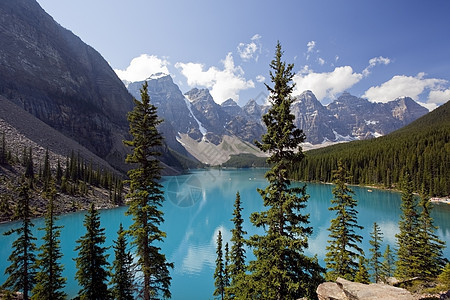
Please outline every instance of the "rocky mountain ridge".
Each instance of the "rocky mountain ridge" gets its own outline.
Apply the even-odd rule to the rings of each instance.
[[[7,99],[66,136],[73,139],[118,169],[125,170],[124,157],[126,150],[121,142],[128,133],[127,112],[133,108],[132,98],[115,73],[101,55],[68,30],[59,25],[39,5],[35,0],[6,0],[0,2],[0,94]]]
[[[262,115],[267,111],[268,106],[259,104],[251,98],[242,108],[230,98],[220,105],[216,103],[207,89],[194,88],[183,95],[180,89],[173,81],[170,75],[164,74],[157,74],[148,79],[151,100],[158,108],[158,113],[165,122],[164,134],[169,146],[182,152],[180,145],[191,155],[198,158],[199,150],[195,143],[210,143],[220,148],[224,136],[249,144],[260,139],[265,130],[262,120]],[[385,135],[406,125],[425,114],[429,111],[410,98],[406,97],[396,99],[387,103],[376,103],[344,93],[327,106],[322,105],[311,91],[306,91],[296,97],[292,105],[292,113],[296,116],[295,125],[306,133],[306,141],[313,145],[354,140],[367,139]],[[139,98],[139,88],[143,85],[143,81],[128,84],[128,89],[133,96]],[[255,148],[252,153],[262,155]],[[202,157],[204,163],[213,163],[206,159]]]

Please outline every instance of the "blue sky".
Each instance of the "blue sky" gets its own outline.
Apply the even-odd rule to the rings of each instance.
[[[314,1],[288,0],[275,2],[264,0],[224,1],[202,0],[198,1],[108,0],[36,0],[59,23],[76,34],[85,42],[99,51],[121,78],[131,81],[143,80],[158,71],[169,72],[184,93],[194,87],[209,88],[216,102],[220,103],[231,97],[243,106],[252,97],[262,103],[267,92],[262,82],[269,83],[269,64],[273,57],[277,39],[281,42],[284,51],[284,59],[289,63],[294,63],[296,95],[307,89],[311,89],[322,103],[326,104],[335,99],[344,91],[378,102],[386,102],[401,96],[409,96],[423,103],[429,109],[450,100],[450,1],[444,0],[417,1],[413,0],[379,1],[343,0],[318,0]]]

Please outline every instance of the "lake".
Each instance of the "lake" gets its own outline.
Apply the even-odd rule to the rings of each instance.
[[[233,226],[231,221],[236,192],[240,192],[243,209],[244,229],[250,235],[256,233],[248,218],[252,211],[260,211],[263,207],[261,198],[255,189],[265,187],[267,183],[264,177],[265,170],[257,169],[246,169],[242,170],[197,170],[185,175],[164,178],[164,187],[166,199],[163,209],[165,213],[165,222],[162,227],[167,232],[167,237],[162,247],[169,261],[174,263],[175,267],[172,271],[172,299],[213,299],[216,240],[217,233],[221,229],[224,239],[224,243],[229,241],[231,237],[230,231]],[[364,236],[363,249],[368,257],[369,253],[369,239],[374,221],[378,223],[384,236],[382,253],[387,243],[394,248],[400,212],[400,193],[359,187],[352,187],[355,192],[354,198],[358,200],[358,222],[365,228],[359,233]],[[327,211],[330,204],[332,185],[308,183],[307,192],[310,196],[306,212],[310,214],[310,225],[315,229],[309,240],[309,248],[305,254],[312,255],[317,254],[320,262],[324,267],[325,248],[327,244],[329,221],[334,217],[333,212]],[[66,290],[70,297],[75,296],[79,289],[75,280],[75,263],[72,258],[78,254],[74,251],[76,245],[75,241],[86,232],[83,225],[84,211],[59,217],[58,224],[66,226],[61,231],[61,245],[64,256],[62,262],[65,266],[64,276],[68,278]],[[113,245],[112,241],[116,239],[120,221],[126,229],[131,223],[131,218],[124,215],[126,207],[101,211],[101,226],[106,229],[107,240],[106,245]],[[436,204],[433,213],[438,236],[448,244],[450,240],[450,204]],[[9,264],[7,260],[11,250],[11,245],[16,236],[2,236],[0,238],[0,284],[7,280],[3,272]],[[43,219],[35,219],[35,237],[40,239],[44,233],[36,229],[43,226]],[[0,234],[18,225],[17,223],[0,224]],[[450,258],[450,251],[447,247],[444,252],[445,257]],[[113,252],[110,248],[109,262],[113,260]]]

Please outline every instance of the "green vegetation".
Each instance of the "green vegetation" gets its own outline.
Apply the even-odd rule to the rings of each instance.
[[[370,276],[368,272],[366,264],[367,264],[366,259],[365,260],[364,256],[359,256],[358,270],[355,275],[354,280],[356,282],[367,284],[370,283]]]
[[[401,219],[399,222],[399,228],[400,232],[396,235],[398,247],[395,276],[403,279],[408,278],[419,277],[423,279],[434,278],[439,274],[441,269],[445,263],[442,257],[442,250],[446,244],[443,241],[439,240],[435,233],[436,228],[430,215],[431,206],[429,204],[427,197],[423,196],[420,202],[420,212],[417,206],[417,201],[412,192],[412,185],[407,173],[403,180],[402,203],[401,207],[402,211]]]
[[[331,240],[328,241],[327,251],[325,260],[328,271],[326,274],[326,280],[333,281],[340,277],[349,280],[354,280],[359,269],[359,276],[366,275],[361,273],[361,267],[365,268],[365,264],[361,265],[361,260],[359,266],[357,260],[364,256],[363,250],[359,245],[362,241],[362,236],[356,233],[355,229],[363,229],[363,227],[358,225],[357,218],[357,201],[350,195],[354,193],[346,184],[349,179],[348,173],[341,161],[339,161],[337,170],[333,171],[333,181],[336,185],[332,191],[334,198],[330,201],[334,205],[328,209],[336,212],[336,218],[332,219],[329,229],[330,233],[329,236]],[[359,280],[366,280],[362,276]]]
[[[381,272],[383,280],[384,282],[388,278],[393,276],[394,272],[395,264],[394,257],[389,245],[387,245],[385,251],[383,255],[383,259]]]
[[[132,244],[136,246],[137,263],[143,275],[142,285],[139,292],[145,300],[161,297],[170,298],[171,294],[169,289],[171,280],[169,269],[174,267],[172,263],[168,263],[164,254],[160,252],[160,248],[156,244],[164,240],[167,234],[158,228],[164,220],[161,206],[164,200],[162,186],[159,181],[161,177],[161,167],[159,161],[155,158],[162,154],[157,150],[162,144],[162,138],[156,127],[163,121],[158,119],[156,107],[150,103],[150,98],[148,94],[148,85],[146,81],[141,89],[141,101],[134,99],[135,107],[128,115],[130,130],[133,139],[123,143],[132,149],[132,153],[127,155],[126,162],[132,164],[134,168],[128,171],[130,190],[126,197],[129,201],[129,206],[127,214],[132,215],[134,223],[130,227],[129,232],[133,239]]]
[[[120,300],[134,300],[133,291],[133,285],[134,277],[132,267],[133,262],[133,258],[130,252],[128,252],[127,247],[128,247],[126,239],[125,232],[121,222],[119,229],[117,233],[118,237],[113,246],[115,255],[114,261],[111,267],[111,294],[113,299]]]
[[[382,255],[380,251],[382,240],[383,242],[383,235],[379,226],[375,221],[373,225],[373,230],[370,235],[371,235],[371,239],[369,242],[371,246],[369,250],[372,254],[369,260],[370,268],[372,272],[375,284],[382,281],[382,270],[381,259]]]
[[[253,250],[255,260],[250,261],[248,268],[249,274],[244,277],[246,289],[241,290],[242,295],[236,298],[245,297],[271,299],[296,299],[304,296],[311,297],[315,292],[316,287],[311,285],[313,273],[320,268],[314,259],[305,256],[304,249],[308,247],[308,237],[312,232],[312,228],[307,226],[309,215],[302,214],[308,199],[305,188],[291,188],[287,170],[292,163],[301,161],[303,155],[300,145],[305,139],[303,132],[295,127],[293,122],[295,117],[291,114],[290,107],[293,101],[290,95],[293,89],[292,80],[293,64],[287,64],[281,60],[282,54],[281,46],[278,42],[275,56],[270,65],[271,69],[270,74],[274,87],[266,85],[270,93],[271,109],[262,117],[268,132],[262,136],[261,143],[256,143],[259,149],[271,155],[266,161],[272,166],[265,176],[270,184],[264,189],[259,189],[266,211],[252,213],[251,220],[254,226],[262,229],[264,233],[253,235],[248,242]]]
[[[8,259],[12,264],[6,268],[5,273],[9,275],[2,288],[7,289],[11,289],[14,291],[21,291],[23,294],[23,299],[25,300],[29,299],[29,292],[31,292],[35,283],[36,268],[35,266],[36,258],[35,254],[36,246],[34,242],[36,239],[33,235],[31,229],[34,225],[31,221],[31,215],[29,203],[29,185],[23,182],[19,188],[19,196],[16,214],[18,220],[21,220],[21,226],[16,229],[13,229],[4,233],[6,235],[16,234],[19,237],[13,242],[11,254]]]
[[[81,196],[85,196],[93,202],[99,202],[106,203],[111,206],[124,204],[123,196],[124,192],[123,182],[118,174],[108,170],[102,169],[98,166],[94,167],[92,162],[87,163],[79,154],[77,155],[72,151],[71,155],[66,156],[66,164],[61,164],[59,160],[55,162],[51,160],[48,148],[45,152],[45,156],[41,160],[33,156],[33,151],[31,147],[24,147],[21,152],[21,156],[11,155],[11,151],[3,141],[0,150],[4,145],[7,153],[6,160],[0,163],[0,167],[8,171],[6,176],[2,176],[0,183],[5,191],[0,197],[0,221],[13,220],[13,207],[15,204],[13,200],[15,192],[12,187],[17,185],[17,181],[26,181],[29,186],[29,193],[37,200],[29,203],[33,212],[33,217],[44,215],[45,209],[44,203],[48,200],[45,195],[49,188],[52,182],[54,182],[54,188],[58,194],[62,195],[55,204],[58,209],[55,213],[59,213],[74,210],[80,208],[75,204],[72,208],[69,203],[70,199],[78,202],[77,197]],[[80,207],[87,208],[86,203],[82,203]]]
[[[265,157],[259,157],[253,154],[249,154],[243,153],[242,154],[232,155],[228,161],[222,164],[222,167],[241,168],[250,168],[254,167],[259,168],[267,168],[271,166],[267,163],[267,158]]]
[[[225,279],[224,270],[224,264],[222,247],[223,247],[222,243],[223,243],[221,231],[219,230],[217,238],[217,242],[216,253],[217,254],[216,261],[216,266],[214,274],[215,284],[215,289],[213,295],[216,296],[220,296],[220,299],[224,300],[225,290],[226,287],[224,277]]]
[[[412,191],[412,187],[408,175],[405,175],[402,185],[403,188],[402,193],[402,201],[401,208],[402,212],[401,219],[399,222],[399,228],[400,232],[396,234],[398,250],[397,251],[397,256],[395,276],[402,279],[415,277],[418,271],[419,266],[418,247],[418,217],[415,200]]]
[[[45,231],[45,234],[43,238],[43,243],[40,247],[38,257],[36,264],[38,271],[36,275],[36,284],[32,291],[33,293],[32,299],[41,300],[54,300],[65,299],[67,295],[63,290],[65,286],[66,278],[62,277],[64,266],[58,262],[63,256],[60,245],[60,229],[64,226],[58,226],[54,223],[58,220],[54,215],[54,201],[56,197],[56,191],[53,184],[50,183],[49,190],[47,194],[48,201],[47,213],[45,219],[45,228],[38,228]]]
[[[95,209],[94,204],[91,204],[90,208],[85,216],[84,225],[87,233],[77,240],[77,245],[74,251],[78,251],[78,255],[76,259],[75,258],[77,270],[75,278],[77,279],[81,288],[78,294],[79,299],[109,299],[109,293],[107,285],[107,279],[109,274],[107,268],[108,267],[107,256],[104,252],[109,248],[100,246],[105,243],[104,228],[100,228],[100,218],[98,210]]]
[[[409,173],[411,177],[412,190],[420,193],[423,183],[430,196],[443,196],[450,195],[450,177],[448,156],[450,158],[450,101],[435,110],[401,129],[386,136],[375,139],[339,144],[324,148],[308,151],[306,159],[296,163],[290,169],[291,178],[303,181],[313,181],[332,182],[332,176],[330,170],[336,169],[338,160],[341,160],[352,177],[351,184],[359,184],[383,186],[387,188],[399,187],[402,174]]]
[[[231,248],[231,252],[229,256],[229,266],[230,288],[227,289],[227,293],[232,297],[240,292],[236,291],[239,290],[239,284],[244,276],[246,268],[245,261],[246,257],[245,242],[244,235],[248,233],[243,230],[243,222],[242,213],[241,200],[239,192],[237,192],[235,201],[234,206],[233,217],[231,220],[234,224],[234,228],[230,230],[232,235],[231,240],[232,245]]]
[[[450,263],[447,263],[443,269],[442,270],[441,274],[438,276],[439,282],[443,287],[443,289],[450,289]]]
[[[428,197],[423,194],[420,200],[419,205],[421,211],[418,219],[419,231],[418,236],[419,250],[419,269],[418,276],[422,278],[434,278],[440,273],[441,269],[445,263],[442,259],[443,254],[442,252],[445,247],[445,243],[439,239],[435,232],[438,228],[433,223],[433,219],[431,216],[432,207],[428,199]]]

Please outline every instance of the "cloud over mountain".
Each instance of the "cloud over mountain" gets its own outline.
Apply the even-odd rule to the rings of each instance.
[[[138,57],[132,59],[128,67],[124,70],[116,69],[114,70],[120,79],[128,81],[133,82],[141,81],[147,79],[150,75],[162,72],[163,73],[169,74],[169,71],[167,67],[170,64],[167,59],[161,59],[154,55],[143,54]]]
[[[337,67],[331,72],[316,73],[308,68],[310,67],[306,66],[292,78],[296,85],[294,91],[294,95],[300,95],[303,91],[308,90],[313,91],[319,101],[325,98],[334,98],[339,93],[341,93],[354,85],[362,79],[364,75],[353,71],[352,67],[348,66]]]
[[[386,102],[390,99],[393,99],[404,96],[408,96],[415,100],[418,100],[420,95],[429,90],[429,95],[427,103],[428,104],[427,108],[435,108],[437,104],[442,104],[450,99],[450,89],[445,89],[445,87],[448,83],[446,80],[434,78],[425,78],[425,74],[422,72],[415,76],[397,75],[380,85],[371,87],[365,92],[364,97],[373,102]]]
[[[231,52],[226,55],[225,59],[221,61],[223,69],[212,66],[205,70],[205,66],[200,63],[192,63],[194,62],[185,63],[178,62],[174,66],[179,69],[182,75],[186,77],[188,85],[194,87],[204,87],[208,88],[215,101],[220,104],[230,98],[236,101],[239,101],[239,92],[246,89],[252,88],[255,86],[253,80],[246,80],[244,76],[244,71],[241,66],[235,66],[234,60]]]

